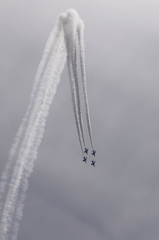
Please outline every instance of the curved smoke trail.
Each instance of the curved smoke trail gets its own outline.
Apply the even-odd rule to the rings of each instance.
[[[34,100],[37,93],[38,86],[40,83],[42,75],[44,71],[48,56],[49,56],[51,48],[55,49],[54,48],[55,43],[56,44],[57,39],[60,32],[60,31],[58,23],[50,34],[50,37],[49,37],[43,52],[42,58],[39,65],[35,78],[32,89],[29,106],[20,126],[15,138],[15,142],[14,142],[9,154],[8,163],[6,166],[4,171],[1,177],[0,188],[0,201],[1,201],[1,197],[5,195],[7,190],[6,188],[10,178],[11,173],[11,169],[13,166],[15,162],[17,156],[17,152],[19,149],[20,144],[24,136],[26,127],[27,126],[29,117],[31,112],[34,105]],[[0,210],[0,214],[2,209],[3,204],[4,203],[0,202]]]
[[[73,107],[74,114],[77,131],[80,144],[82,153],[83,153],[82,139],[82,131],[80,122],[78,102],[78,94],[76,90],[77,88],[77,79],[75,79],[77,75],[77,73],[75,76],[75,68],[74,59],[76,48],[77,30],[77,26],[78,22],[77,21],[79,17],[76,11],[72,10],[72,11],[69,10],[65,13],[61,14],[61,20],[65,37],[66,46],[67,50],[67,59],[68,69],[70,81],[71,90]],[[84,146],[85,144],[85,142],[83,142]]]
[[[77,30],[78,30],[79,45],[80,47],[80,57],[81,67],[82,79],[84,95],[85,100],[86,114],[88,130],[91,144],[92,148],[93,149],[94,149],[93,145],[92,134],[90,121],[89,108],[87,93],[86,78],[85,60],[85,53],[84,36],[84,24],[82,20],[80,18],[79,21],[79,25]]]
[[[83,142],[85,149],[86,147],[86,146],[84,134],[84,130],[82,117],[81,108],[80,100],[79,87],[78,79],[77,66],[77,48],[75,48],[74,54],[74,58],[72,59],[72,63],[74,67],[73,68],[74,72],[75,84],[76,91],[77,103],[77,107],[78,111],[79,121],[81,132]]]
[[[56,68],[51,65],[55,62],[53,61],[54,55],[51,56],[49,62],[48,61],[48,66],[52,67],[52,71],[50,72],[50,76],[48,76],[49,80],[47,84],[47,90],[46,88],[45,98],[41,107],[41,115],[39,118],[39,122],[37,119],[37,125],[36,129],[35,136],[33,136],[33,142],[32,147],[30,151],[30,155],[28,159],[26,161],[25,166],[23,170],[23,176],[21,180],[21,191],[20,198],[18,198],[17,203],[17,207],[15,212],[15,216],[12,230],[15,240],[18,232],[19,226],[20,221],[22,217],[23,207],[23,203],[25,198],[25,194],[28,187],[28,178],[33,169],[34,164],[33,159],[35,161],[37,153],[38,146],[39,146],[42,139],[45,125],[46,118],[48,114],[49,106],[51,103],[55,94],[57,87],[58,84],[60,79],[59,78],[64,67],[64,65],[66,61],[66,52],[65,47],[63,44],[63,38],[61,42],[62,43],[58,46],[58,50],[56,54],[56,62],[57,66]],[[48,105],[48,109],[46,111],[46,105]],[[36,141],[40,139],[40,141]],[[36,140],[35,138],[36,135]]]
[[[43,137],[46,119],[48,114],[50,105],[56,92],[60,77],[67,58],[68,70],[70,79],[73,107],[77,131],[82,152],[83,154],[83,145],[85,146],[84,134],[80,102],[77,67],[77,40],[79,40],[82,77],[83,81],[83,86],[85,94],[85,100],[87,120],[89,134],[92,147],[93,147],[91,133],[86,87],[85,66],[84,58],[83,29],[81,26],[79,16],[75,10],[68,10],[67,12],[60,15],[54,29],[51,33],[44,50],[41,62],[40,62],[34,82],[29,105],[26,113],[23,119],[10,152],[8,162],[1,179],[0,188],[0,198],[1,202],[0,209],[1,218],[0,225],[0,240],[16,240],[20,223],[23,213],[24,200],[28,186],[28,179],[33,169],[35,160],[37,157],[37,151]]]
[[[51,103],[50,99],[52,99],[55,94],[61,73],[64,67],[66,60],[66,52],[63,45],[62,58],[59,52],[59,37],[58,39],[58,45],[55,47],[51,57],[45,69],[44,77],[43,77],[41,82],[37,91],[37,95],[34,100],[34,106],[31,112],[27,127],[25,130],[24,138],[20,146],[17,161],[16,159],[16,164],[13,170],[10,186],[8,192],[5,203],[2,215],[0,229],[0,239],[8,239],[8,234],[11,230],[13,214],[15,211],[15,205],[20,206],[16,203],[18,199],[25,199],[24,195],[26,190],[26,183],[23,187],[23,191],[18,194],[20,185],[23,179],[24,175],[24,168],[31,173],[33,166],[33,162],[35,161],[37,153],[37,149],[40,144],[43,135],[46,118],[48,112],[49,106]],[[52,92],[49,94],[50,85],[51,83]],[[62,44],[64,43],[64,39],[62,37]],[[20,207],[17,207],[17,213],[19,210]],[[59,33],[63,36],[62,32]],[[56,47],[57,49],[55,52]],[[30,168],[27,167],[30,166]]]
[[[80,99],[79,88],[78,79],[77,62],[77,51],[78,37],[77,33],[78,34],[77,30],[79,22],[79,16],[76,11],[72,11],[68,10],[66,13],[73,19],[71,19],[72,27],[72,34],[68,33],[71,35],[72,39],[72,52],[71,49],[68,49],[68,51],[70,54],[70,60],[72,63],[73,68],[74,82],[76,97],[77,111],[76,115],[77,113],[79,123],[80,131],[84,146],[85,147],[86,147],[84,135],[84,130],[82,117],[81,108]],[[70,35],[69,37],[69,43],[70,41]]]

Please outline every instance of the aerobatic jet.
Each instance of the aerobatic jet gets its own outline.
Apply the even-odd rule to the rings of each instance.
[[[92,160],[91,163],[91,165],[95,167],[95,161]]]
[[[84,162],[87,163],[87,157],[84,156],[83,159]]]
[[[88,148],[85,148],[84,153],[88,154]]]
[[[93,154],[95,158],[96,151],[94,150],[92,150],[92,156]]]

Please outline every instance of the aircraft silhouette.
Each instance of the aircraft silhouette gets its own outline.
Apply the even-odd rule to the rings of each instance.
[[[91,165],[95,167],[95,161],[92,160],[91,163]]]
[[[87,159],[88,158],[84,156],[83,159],[83,160],[86,164],[88,162],[86,161]]]
[[[94,150],[92,150],[92,156],[93,154],[95,158],[96,151]]]
[[[88,154],[88,148],[85,148],[84,153]]]

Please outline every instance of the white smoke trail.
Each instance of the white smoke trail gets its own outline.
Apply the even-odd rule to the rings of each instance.
[[[28,108],[24,118],[16,136],[15,141],[10,152],[9,159],[3,174],[0,186],[0,200],[2,200],[1,210],[0,235],[0,240],[16,240],[20,223],[23,213],[24,200],[28,186],[28,179],[33,169],[35,160],[37,156],[37,151],[42,139],[47,115],[49,111],[49,107],[55,95],[62,71],[64,67],[67,58],[68,69],[70,80],[73,106],[76,125],[80,144],[82,152],[83,153],[82,139],[85,147],[84,134],[80,102],[78,81],[76,47],[78,37],[79,38],[81,54],[81,61],[82,65],[81,68],[83,79],[83,85],[86,85],[85,78],[85,73],[83,45],[80,33],[83,29],[79,30],[77,37],[77,30],[80,21],[79,16],[75,10],[68,10],[67,12],[60,15],[55,27],[48,40],[34,81],[33,88]],[[88,127],[90,135],[91,136],[88,106],[87,94],[85,94]],[[87,88],[84,86],[85,92]]]
[[[0,201],[1,201],[2,195],[3,196],[4,196],[7,190],[6,188],[8,184],[10,177],[11,173],[11,169],[14,163],[17,156],[17,151],[19,148],[19,146],[24,136],[24,132],[28,123],[28,119],[32,110],[34,102],[35,96],[36,96],[39,83],[40,83],[41,77],[45,68],[46,62],[48,57],[50,53],[51,48],[55,49],[54,48],[55,43],[56,44],[57,39],[60,32],[59,25],[57,24],[51,33],[46,44],[45,48],[43,52],[43,55],[36,74],[34,82],[30,99],[30,102],[26,113],[24,118],[23,119],[15,138],[15,141],[12,147],[9,155],[8,164],[7,164],[3,173],[1,177],[0,188]],[[0,210],[0,214],[1,212],[1,211],[3,204],[4,203],[0,202]]]
[[[77,131],[80,144],[82,153],[83,155],[83,149],[81,137],[81,132],[80,128],[78,115],[77,112],[77,107],[76,96],[74,80],[73,71],[73,67],[71,62],[70,59],[67,58],[68,68],[69,75],[70,79],[70,82],[72,97],[73,108],[75,120]]]
[[[67,11],[61,15],[61,20],[65,36],[66,45],[67,51],[67,58],[68,70],[69,74],[70,82],[72,97],[73,108],[76,126],[79,140],[81,148],[82,154],[83,152],[82,139],[81,132],[82,130],[81,129],[79,116],[78,107],[77,96],[75,80],[74,67],[74,62],[73,64],[75,49],[76,49],[77,29],[77,25],[79,18],[79,17],[76,11],[72,10],[69,10]]]
[[[79,121],[81,132],[83,142],[84,146],[85,147],[86,147],[84,134],[84,130],[82,117],[81,108],[80,100],[79,87],[78,79],[77,64],[77,45],[74,52],[74,58],[72,60],[73,69],[75,82],[76,93],[77,101],[76,99],[77,103],[77,107],[78,111]]]
[[[36,157],[36,150],[40,143],[43,134],[43,130],[45,121],[45,117],[48,113],[48,104],[50,104],[50,95],[48,99],[47,95],[50,87],[49,81],[53,79],[54,80],[53,87],[51,95],[53,96],[57,87],[58,82],[66,60],[66,51],[64,51],[62,55],[62,60],[60,57],[60,63],[58,54],[54,51],[52,55],[53,56],[49,62],[49,68],[52,73],[49,77],[49,72],[46,67],[44,78],[40,85],[38,95],[35,101],[33,110],[32,110],[27,129],[26,128],[24,139],[20,147],[19,155],[14,170],[10,186],[5,204],[2,216],[0,232],[0,239],[7,239],[7,235],[10,229],[12,222],[12,217],[16,203],[17,198],[18,190],[24,169],[24,168],[27,163],[27,159],[31,153],[29,152],[33,152],[34,158],[33,155],[31,159],[33,162]],[[59,67],[60,66],[60,75],[56,76],[56,72]],[[38,121],[40,120],[41,128],[39,131]],[[36,142],[36,146],[34,146],[33,142]],[[40,133],[41,137],[37,135]],[[23,195],[21,198],[24,199]],[[64,44],[64,39],[62,43]],[[55,76],[57,79],[56,81]],[[62,70],[61,68],[62,64]]]
[[[54,66],[52,69],[52,73],[50,75],[49,79],[50,85],[48,94],[46,94],[46,98],[45,100],[47,104],[48,102],[48,108],[52,101],[56,91],[57,85],[59,82],[59,78],[63,69],[64,65],[66,61],[66,50],[64,50],[63,42],[63,38],[61,44],[61,46],[59,46],[58,56],[56,56],[56,58],[57,70]],[[25,165],[24,174],[22,180],[22,189],[21,196],[18,200],[17,206],[18,206],[15,213],[15,219],[13,227],[13,236],[14,236],[13,240],[16,239],[17,233],[18,233],[19,223],[21,219],[22,216],[23,204],[25,197],[25,193],[28,187],[28,178],[33,168],[33,161],[29,162],[29,160]],[[37,141],[38,139],[42,139],[46,118],[48,114],[48,109],[45,113],[44,108],[46,111],[46,105],[41,112],[41,122],[38,123],[38,126],[35,133],[36,139],[34,137],[34,144],[32,145],[32,149],[30,153],[30,159],[36,159],[36,153],[38,146],[39,143],[40,145],[40,141],[38,144]],[[53,63],[52,58],[50,58],[48,65]],[[40,130],[39,132],[39,128],[41,128]]]
[[[74,85],[74,92],[75,90],[74,97],[74,101],[76,104],[76,113],[81,136],[83,141],[84,147],[86,147],[84,135],[84,130],[82,116],[80,102],[79,86],[78,81],[77,62],[77,47],[78,35],[77,31],[79,19],[79,16],[77,12],[73,10],[68,10],[66,13],[68,14],[67,19],[69,19],[71,20],[68,25],[69,27],[69,32],[67,27],[65,33],[66,38],[70,40],[69,41],[67,44],[69,56],[69,60],[71,61],[73,70],[73,75],[74,81],[73,79]],[[70,35],[67,37],[68,33]],[[71,44],[72,42],[72,46]]]
[[[91,144],[92,148],[93,149],[94,149],[93,145],[92,134],[90,120],[89,109],[87,93],[86,78],[85,60],[85,53],[84,36],[84,24],[82,20],[80,18],[79,21],[79,25],[77,31],[78,29],[78,37],[79,39],[80,53],[81,68],[82,78],[83,87],[85,102],[86,114],[88,130]]]

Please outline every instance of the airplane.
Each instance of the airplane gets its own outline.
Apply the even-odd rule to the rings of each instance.
[[[84,153],[88,154],[88,148],[85,148]]]
[[[91,165],[95,167],[95,161],[92,160],[91,163]]]
[[[92,156],[93,154],[95,158],[96,151],[94,150],[92,150]]]
[[[84,156],[83,159],[83,160],[86,164],[88,162],[86,161],[87,159],[88,158]]]

